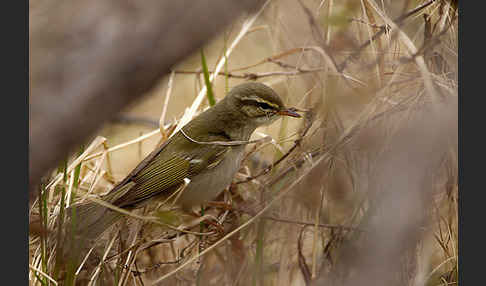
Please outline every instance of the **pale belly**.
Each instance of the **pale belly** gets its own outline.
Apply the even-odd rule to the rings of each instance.
[[[234,148],[218,166],[214,168],[202,173],[197,176],[193,177],[191,181],[183,191],[177,201],[183,208],[188,209],[192,207],[212,200],[218,196],[232,181],[236,173],[239,169],[243,154],[244,147]]]

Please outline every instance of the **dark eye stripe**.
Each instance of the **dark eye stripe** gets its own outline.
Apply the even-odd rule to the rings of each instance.
[[[258,106],[264,109],[269,109],[273,110],[274,108],[268,104],[263,102],[257,102],[257,106]]]
[[[245,100],[242,102],[246,105],[252,105],[257,106],[263,109],[270,110],[274,110],[279,109],[267,103],[259,101],[253,100]]]

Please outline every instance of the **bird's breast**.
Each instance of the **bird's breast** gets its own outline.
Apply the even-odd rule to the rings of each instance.
[[[213,200],[229,185],[239,169],[245,148],[242,146],[235,147],[233,146],[224,159],[219,162],[216,166],[212,166],[205,171],[195,176],[183,191],[176,203],[183,206],[183,208],[187,209],[200,204]]]

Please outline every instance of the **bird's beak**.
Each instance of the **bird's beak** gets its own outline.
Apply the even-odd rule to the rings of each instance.
[[[280,115],[294,117],[300,118],[302,116],[296,112],[297,110],[296,108],[292,108],[292,107],[287,109],[281,110],[277,113]]]

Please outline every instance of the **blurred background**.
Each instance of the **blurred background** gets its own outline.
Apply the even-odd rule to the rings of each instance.
[[[225,62],[212,83],[216,100],[222,99],[230,88],[248,80],[263,82],[275,89],[288,105],[307,111],[303,121],[285,118],[255,132],[254,139],[270,134],[273,142],[247,147],[248,155],[230,190],[217,199],[233,204],[230,210],[213,209],[208,211],[216,217],[224,232],[203,238],[187,234],[174,239],[168,231],[150,223],[127,222],[131,230],[109,251],[118,253],[136,244],[137,250],[110,260],[103,256],[106,247],[124,226],[119,226],[107,234],[90,269],[90,259],[75,281],[80,285],[104,281],[110,285],[238,285],[456,285],[458,280],[457,186],[457,100],[458,22],[457,1],[281,0],[264,2],[263,6],[238,17],[201,48],[174,66],[142,97],[99,126],[89,139],[80,143],[76,153],[65,165],[74,167],[68,171],[54,170],[48,177],[45,197],[48,228],[55,232],[63,194],[72,193],[73,203],[93,194],[102,194],[122,179],[166,137],[160,131],[169,134],[183,116],[194,116],[209,105],[202,90],[205,86],[200,51],[205,55],[209,72],[214,72],[219,62]],[[50,280],[32,269],[41,269],[55,280],[64,282],[65,276],[55,272],[55,260],[47,249],[55,249],[55,243],[44,235],[30,232],[30,285],[48,285]],[[204,97],[195,114],[188,112],[201,93]],[[196,225],[194,229],[201,232],[215,230],[209,225]],[[181,223],[170,215],[163,214],[160,220]],[[224,236],[245,223],[249,223],[230,238]],[[38,206],[33,204],[30,216],[39,215]],[[280,162],[268,172],[260,173],[273,162]],[[145,215],[153,213],[155,206],[140,211]],[[215,249],[196,257],[213,244]],[[159,128],[161,119],[166,128]]]

